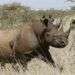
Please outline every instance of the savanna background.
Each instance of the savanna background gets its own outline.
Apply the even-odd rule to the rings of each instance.
[[[34,58],[29,62],[25,65],[27,65],[27,68],[23,67],[22,64],[21,65],[18,61],[16,64],[9,63],[5,63],[5,61],[0,61],[1,65],[0,63],[0,75],[75,75],[75,22],[73,22],[71,26],[71,32],[69,38],[69,43],[65,48],[61,49],[50,47],[50,51],[52,56],[54,60],[57,65],[55,68],[50,64],[47,63],[43,61],[39,58]],[[69,8],[71,9],[64,9],[66,10],[59,9],[59,10],[52,8],[45,10],[39,9],[41,10],[34,10],[30,8],[32,7],[25,6],[24,4],[24,6],[19,3],[13,2],[15,3],[7,4],[0,5],[0,43],[1,47],[0,45],[0,50],[3,49],[3,50],[9,48],[6,42],[8,42],[9,39],[10,41],[12,37],[13,39],[14,32],[16,35],[17,30],[23,26],[38,20],[40,20],[40,18],[44,15],[48,16],[50,13],[55,18],[60,18],[64,20],[64,23],[65,21],[68,27],[68,21],[69,23],[70,19],[75,19],[75,7],[74,5]],[[1,42],[2,39],[7,37],[8,38],[4,40],[4,43],[3,41]],[[10,36],[6,34],[9,32]],[[5,36],[2,35],[5,34]],[[61,70],[61,71],[59,70],[60,68]],[[1,45],[4,44],[3,46]],[[72,0],[71,2],[73,2]]]

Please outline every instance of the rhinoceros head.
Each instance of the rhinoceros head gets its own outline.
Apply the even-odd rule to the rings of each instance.
[[[62,48],[66,46],[67,44],[68,46],[68,38],[70,31],[70,26],[69,29],[65,32],[64,33],[63,26],[60,22],[59,25],[60,25],[58,29],[58,26],[56,26],[52,24],[49,23],[48,26],[47,31],[44,36],[45,39],[48,45],[58,48]]]

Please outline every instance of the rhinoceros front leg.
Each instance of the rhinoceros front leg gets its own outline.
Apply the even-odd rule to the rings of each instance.
[[[54,67],[55,65],[55,63],[49,51],[49,47],[44,47],[46,46],[43,47],[41,46],[37,48],[37,51],[38,55],[41,55],[41,59],[45,61],[46,62],[50,62]]]
[[[48,61],[49,61],[54,65],[55,64],[53,59],[49,51],[50,50],[47,50],[43,49],[45,55]]]

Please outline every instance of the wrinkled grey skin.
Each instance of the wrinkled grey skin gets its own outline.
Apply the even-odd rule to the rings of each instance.
[[[59,48],[64,48],[68,43],[68,37],[70,32],[70,28],[67,32],[63,32],[63,31],[62,27],[58,32],[58,28],[56,26],[50,26],[50,23],[49,25],[50,27],[47,28],[49,29],[48,32],[45,33],[45,38],[48,44],[51,46]],[[52,24],[51,23],[51,25],[52,25]],[[61,24],[60,23],[60,25],[61,25]]]
[[[46,61],[46,60],[52,63],[54,67],[55,64],[49,51],[47,50],[49,50],[49,46],[52,46],[58,48],[64,48],[68,43],[68,37],[70,32],[70,28],[67,32],[63,32],[63,28],[61,27],[60,31],[59,28],[61,25],[61,24],[60,22],[58,27],[57,24],[55,27],[52,23],[48,23],[48,27],[45,27],[42,23],[38,22],[36,22],[31,25],[30,26],[30,27],[33,31],[32,32],[35,37],[36,40],[37,38],[37,43],[38,43],[34,49],[34,46],[32,46],[31,54],[30,52],[29,54],[37,55],[36,54],[38,53],[35,53],[38,52],[39,53],[45,58],[44,61]],[[22,30],[19,34],[21,34],[19,35],[21,36],[17,36],[15,39],[15,41],[13,41],[10,43],[11,49],[14,49],[14,53],[15,52],[23,54],[24,53],[25,55],[24,49],[27,49],[25,47],[26,45],[25,46],[23,45],[28,43],[29,42],[26,42],[28,40],[27,38],[25,42],[24,37],[25,39],[27,37],[26,34],[29,34],[24,31],[26,30]],[[28,48],[29,46],[28,50],[31,49],[29,45]],[[31,31],[32,30],[27,31],[30,33]],[[38,51],[35,52],[35,51],[36,49]],[[21,35],[22,34],[24,34],[24,36]],[[34,42],[33,40],[34,44],[37,44]],[[23,47],[23,51],[22,53],[22,49]],[[47,29],[46,30],[46,31],[43,30]],[[22,38],[20,37],[22,36]],[[32,36],[31,38],[33,38]],[[23,40],[21,39],[23,38]],[[23,41],[23,43],[21,42]]]

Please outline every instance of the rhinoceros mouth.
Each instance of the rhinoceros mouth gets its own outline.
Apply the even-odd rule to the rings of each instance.
[[[50,41],[48,39],[48,44],[51,46],[58,48],[63,48],[67,46],[68,45],[68,41],[67,38],[63,37],[58,37],[60,38],[56,37],[52,37],[54,38]]]
[[[59,43],[55,42],[54,43],[50,43],[49,42],[50,46],[57,48],[62,48],[66,47],[67,44],[58,42]]]

